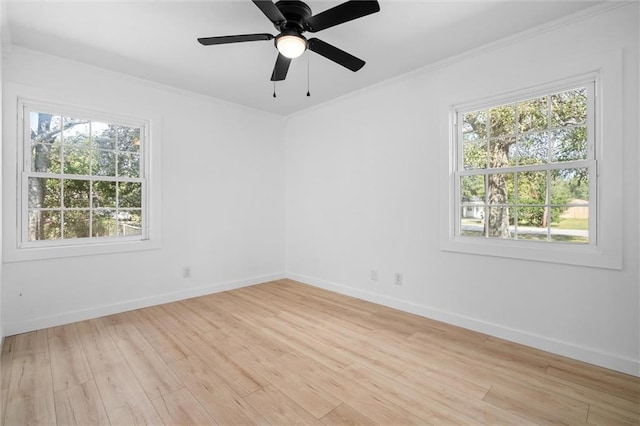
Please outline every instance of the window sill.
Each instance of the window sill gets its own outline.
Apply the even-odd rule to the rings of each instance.
[[[495,240],[473,237],[458,236],[449,238],[441,243],[441,250],[445,251],[524,260],[555,263],[618,270],[622,270],[622,256],[618,254],[610,254],[597,247],[584,245],[573,245],[558,243],[538,243],[530,241],[504,240]]]
[[[92,243],[62,246],[30,247],[7,249],[6,246],[3,252],[4,257],[3,261],[9,263],[16,262],[33,261],[62,258],[124,253],[158,249],[162,247],[159,239],[149,240],[134,240],[111,242]]]

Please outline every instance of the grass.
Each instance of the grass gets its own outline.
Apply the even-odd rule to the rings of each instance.
[[[582,219],[578,218],[564,218],[557,222],[552,222],[552,228],[559,229],[587,230],[588,230],[588,219],[586,218]],[[466,218],[462,220],[462,224],[471,224],[482,225],[483,221],[479,219],[474,219]],[[526,223],[521,223],[520,226],[527,225]],[[532,224],[527,226],[533,226]]]
[[[551,227],[558,229],[565,229],[584,230],[588,230],[588,219],[586,218],[582,219],[578,218],[566,218],[561,220],[557,223],[553,223]]]
[[[562,218],[559,222],[555,222],[551,225],[553,229],[580,230],[588,230],[588,219],[572,218]],[[570,243],[588,243],[588,237],[573,235],[560,235],[556,234],[551,236],[551,241]],[[541,235],[538,233],[530,233],[522,232],[518,234],[518,239],[525,240],[546,240],[546,235]],[[481,237],[485,235],[482,230],[469,229],[462,231],[462,235],[475,236]],[[483,221],[476,219],[466,218],[462,220],[462,225],[482,225]],[[527,226],[527,224],[522,224],[521,222],[520,226]]]

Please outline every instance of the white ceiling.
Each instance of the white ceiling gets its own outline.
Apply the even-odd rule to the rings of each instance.
[[[197,37],[253,33],[277,33],[270,22],[250,0],[214,1],[53,1],[9,0],[5,6],[11,44],[44,52],[270,112],[286,115],[445,59],[449,57],[595,5],[594,1],[462,1],[402,0],[380,0],[381,12],[316,33],[312,35],[367,61],[366,67],[354,73],[313,53],[294,60],[285,81],[277,84],[277,99],[272,98],[273,86],[270,77],[277,53],[271,40],[204,47],[195,41]],[[331,0],[311,0],[307,2],[315,15],[342,2]],[[307,61],[309,57],[311,97],[307,97]]]

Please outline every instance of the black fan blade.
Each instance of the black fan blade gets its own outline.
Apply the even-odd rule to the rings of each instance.
[[[365,65],[365,61],[362,60],[340,49],[316,38],[312,38],[308,40],[308,49],[353,71],[357,71]]]
[[[272,0],[252,0],[254,4],[258,7],[269,20],[274,24],[282,23],[286,21],[285,17],[275,5]]]
[[[377,12],[381,9],[377,0],[350,0],[316,15],[307,20],[306,27],[309,32],[317,32],[334,26],[346,22]]]
[[[291,59],[286,57],[279,53],[271,77],[271,81],[280,81],[285,80],[291,61]]]
[[[199,43],[206,46],[210,45],[229,44],[227,43],[246,42],[253,41],[270,40],[274,38],[274,36],[270,34],[265,33],[263,34],[257,34],[235,35],[227,36],[209,37],[199,38],[197,39]]]

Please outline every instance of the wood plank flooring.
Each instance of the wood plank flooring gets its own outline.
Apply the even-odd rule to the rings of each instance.
[[[299,424],[322,425],[484,424],[495,425],[557,424],[640,425],[640,379],[416,316],[287,280],[282,280],[5,338],[2,350],[0,418],[3,425],[88,425],[171,424],[190,425]]]

